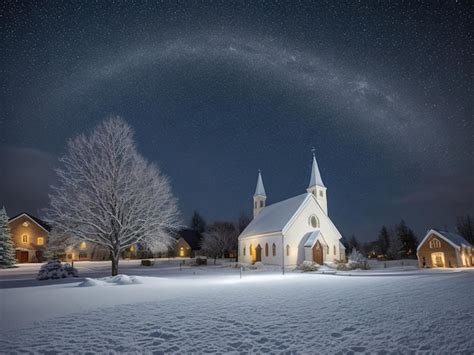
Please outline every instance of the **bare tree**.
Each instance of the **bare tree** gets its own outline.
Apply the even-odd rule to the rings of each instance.
[[[214,265],[218,257],[224,257],[225,254],[237,250],[238,244],[238,232],[233,223],[227,222],[216,222],[208,227],[207,231],[204,234],[201,249],[210,257],[214,258]]]
[[[173,239],[170,234],[180,226],[179,212],[176,199],[173,195],[168,178],[162,174],[156,165],[148,163],[136,150],[132,130],[125,121],[118,117],[106,119],[89,135],[81,135],[69,141],[67,154],[61,159],[62,167],[56,170],[60,181],[50,196],[51,206],[49,210],[49,219],[53,226],[52,238],[66,238],[74,242],[82,240],[91,242],[109,249],[112,262],[112,275],[117,275],[120,252],[137,243],[155,251],[166,250],[171,244]]]

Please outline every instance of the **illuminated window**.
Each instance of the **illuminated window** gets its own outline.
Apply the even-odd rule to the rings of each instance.
[[[432,239],[429,244],[430,248],[441,248],[441,244],[439,240],[437,239]]]
[[[289,256],[290,254],[290,247],[288,244],[286,247],[286,256]]]
[[[29,226],[29,222],[26,221],[22,223],[23,228],[24,227],[28,227]]]
[[[269,255],[269,247],[267,242],[265,245],[265,256],[268,257]]]
[[[28,235],[24,234],[23,236],[22,234],[22,242],[23,244],[27,244],[28,242]]]
[[[87,245],[85,241],[82,241],[80,244],[80,249],[82,250],[86,249]]]
[[[275,256],[276,256],[276,247],[275,243],[273,243],[272,248],[272,255]]]
[[[252,256],[253,254],[253,248],[252,244],[250,244],[249,249],[249,255]]]
[[[184,257],[185,255],[184,247],[180,247],[179,254],[180,257]]]
[[[133,244],[130,248],[130,252],[134,252],[135,251],[135,247]]]
[[[44,238],[42,237],[37,237],[37,245],[44,245]]]

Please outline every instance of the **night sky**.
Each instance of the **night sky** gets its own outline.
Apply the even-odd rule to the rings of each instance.
[[[258,168],[262,171],[269,204],[305,192],[310,176],[311,150],[314,146],[324,183],[328,186],[328,213],[343,235],[354,234],[362,240],[374,239],[382,224],[394,224],[402,218],[421,236],[430,227],[454,229],[456,216],[474,213],[474,141],[472,69],[473,38],[468,26],[472,23],[472,2],[383,3],[330,1],[313,3],[292,1],[139,2],[5,2],[0,5],[1,50],[0,169],[0,199],[10,216],[24,210],[39,216],[48,203],[48,186],[55,181],[53,167],[65,150],[67,139],[92,128],[109,115],[121,115],[134,128],[140,153],[157,163],[170,178],[186,222],[196,208],[207,221],[235,219],[243,211],[250,215]]]

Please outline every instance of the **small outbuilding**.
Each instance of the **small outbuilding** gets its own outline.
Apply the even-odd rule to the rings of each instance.
[[[182,257],[186,257],[190,258],[200,255],[202,236],[199,232],[191,229],[184,229],[179,231],[177,240],[175,246],[175,256]]]
[[[461,236],[451,232],[430,229],[417,248],[417,254],[419,267],[470,267],[474,265],[474,247]]]

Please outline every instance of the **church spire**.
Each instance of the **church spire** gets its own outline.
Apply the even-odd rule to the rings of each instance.
[[[312,165],[310,182],[306,192],[313,194],[315,197],[317,202],[325,213],[328,214],[327,205],[327,190],[322,180],[319,169],[316,159],[315,154],[315,150],[313,147],[313,158]]]
[[[313,160],[312,165],[310,182],[308,188],[308,189],[317,186],[325,187],[321,177],[318,165],[315,156],[314,148],[313,150]]]
[[[253,198],[253,212],[254,218],[258,215],[265,206],[267,197],[266,195],[260,170],[259,169],[256,189]]]
[[[259,169],[257,182],[256,189],[254,195],[255,196],[262,196],[266,197],[266,193],[264,187],[262,178],[261,173],[261,172]]]

